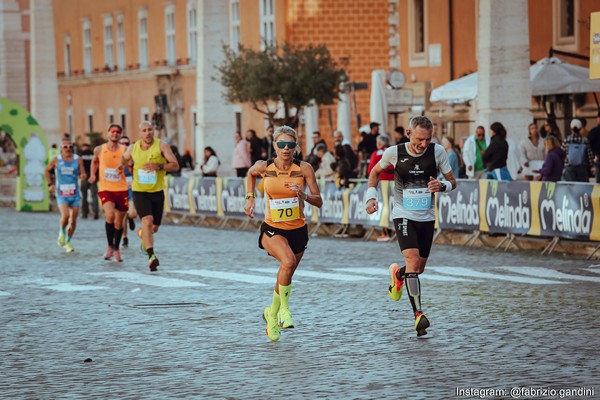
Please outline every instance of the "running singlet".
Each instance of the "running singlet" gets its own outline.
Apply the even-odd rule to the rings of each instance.
[[[384,154],[379,164],[384,169],[391,165],[395,167],[394,173],[395,177],[395,189],[392,215],[393,219],[404,218],[422,222],[435,220],[435,216],[433,200],[433,195],[429,190],[427,186],[431,176],[435,179],[440,171],[445,174],[452,170],[446,152],[440,144],[430,144],[423,154],[415,155],[408,150],[408,143],[395,146],[392,146],[385,150]]]
[[[142,150],[141,146],[142,140],[136,141],[133,147],[132,156],[134,162],[133,171],[133,178],[132,189],[136,192],[156,192],[163,191],[165,186],[164,183],[166,172],[157,170],[156,171],[144,170],[143,166],[147,163],[167,164],[167,160],[162,154],[160,148],[160,140],[155,138],[150,148],[146,150]]]
[[[266,207],[265,208],[265,223],[272,227],[287,230],[299,228],[305,225],[305,218],[303,212],[304,204],[298,197],[296,192],[290,189],[290,185],[297,184],[302,190],[305,185],[305,180],[302,173],[299,160],[294,160],[289,170],[281,170],[277,168],[272,159],[267,162],[267,168],[264,177],[264,187]]]
[[[124,174],[123,172],[117,174],[117,168],[121,162],[121,157],[126,149],[124,146],[119,145],[117,151],[110,151],[107,146],[107,144],[103,144],[100,149],[99,162],[99,191],[103,191],[120,192],[128,190]]]
[[[73,155],[73,160],[68,162],[64,160],[60,154],[57,157],[57,165],[55,170],[56,178],[56,193],[57,197],[70,198],[74,196],[79,196],[79,192],[80,192],[78,180],[80,171],[79,170],[78,155]]]

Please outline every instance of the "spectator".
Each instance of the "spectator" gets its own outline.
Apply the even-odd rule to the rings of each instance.
[[[313,168],[316,172],[319,169],[321,161],[317,154],[317,146],[321,145],[325,146],[325,150],[327,150],[327,146],[326,142],[322,138],[320,132],[316,131],[312,133],[313,144],[312,148],[307,156],[305,161],[309,163]]]
[[[406,136],[404,127],[400,126],[398,126],[394,129],[394,133],[395,145],[399,144],[409,142],[409,138]]]
[[[384,152],[389,146],[389,140],[388,136],[383,135],[379,135],[376,140],[377,150],[372,153],[369,163],[368,167],[367,174],[370,174],[371,170],[378,164],[382,157]],[[394,166],[390,165],[380,173],[379,178],[381,180],[394,181]],[[377,241],[386,242],[390,240],[392,232],[392,230],[387,228],[382,228],[382,234],[377,237]]]
[[[345,188],[349,187],[352,174],[350,163],[347,158],[345,152],[343,145],[336,145],[334,149],[334,153],[336,161],[333,167],[336,171],[336,186],[339,188]]]
[[[250,151],[252,166],[257,161],[262,159],[265,154],[263,151],[263,144],[262,140],[257,137],[255,130],[249,129],[246,133],[246,139],[250,145]]]
[[[534,170],[539,170],[545,158],[545,146],[544,142],[541,138],[535,123],[531,123],[528,127],[528,138],[521,142],[519,148],[519,153],[520,163],[523,169],[522,172],[526,180],[533,180],[534,176]]]
[[[562,136],[557,124],[556,123],[556,119],[554,115],[550,114],[547,119],[542,128],[540,132],[540,137],[544,138],[549,135],[552,135],[556,137],[561,141],[562,140]]]
[[[560,181],[562,175],[565,162],[565,152],[562,150],[560,141],[554,135],[548,135],[543,141],[546,152],[547,153],[541,169],[537,172],[541,175],[540,177],[541,181],[550,181],[555,182]]]
[[[182,157],[179,152],[177,146],[174,145],[170,145],[170,148],[178,163],[178,169],[174,171],[170,172],[171,175],[177,177],[181,176],[181,166],[183,162]]]
[[[490,134],[491,138],[489,146],[486,150],[482,152],[482,158],[486,165],[486,178],[492,180],[509,181],[513,180],[507,167],[507,162],[509,149],[509,145],[506,139],[507,133],[503,125],[499,122],[494,122],[490,127]]]
[[[358,145],[359,170],[359,174],[358,176],[362,178],[366,177],[366,173],[369,161],[372,153],[377,149],[376,140],[377,136],[379,136],[379,128],[380,124],[376,122],[371,122],[369,125],[370,132],[361,132],[361,140]]]
[[[595,173],[594,162],[594,155],[588,143],[588,139],[580,135],[583,125],[579,119],[573,119],[570,124],[571,132],[563,142],[562,148],[565,153],[565,167],[563,171],[563,180],[568,181],[585,182],[589,182],[590,171],[592,175]]]
[[[335,172],[331,165],[335,164],[336,160],[334,156],[329,152],[327,151],[327,147],[321,142],[316,149],[317,156],[320,160],[319,167],[315,172],[315,175],[317,179],[323,178],[327,179],[335,177]]]
[[[595,156],[595,169],[596,167],[595,175],[595,179],[596,183],[600,183],[600,111],[599,109],[596,121],[597,122],[597,126],[591,129],[588,135],[588,139],[590,147]]]
[[[91,192],[92,203],[91,208],[94,215],[94,219],[99,219],[98,189],[96,180],[94,183],[89,183],[87,179],[86,180],[81,181],[81,202],[82,218],[86,220],[90,211],[90,207],[88,201],[88,192]],[[79,156],[82,160],[86,176],[90,177],[91,165],[93,159],[94,153],[89,143],[84,143],[80,152],[79,151]],[[97,173],[95,178],[98,179]]]
[[[263,152],[263,156],[265,160],[269,160],[273,158],[275,154],[273,143],[273,135],[274,129],[273,125],[269,125],[266,129],[265,136],[262,140]]]
[[[193,170],[194,168],[193,158],[192,158],[190,150],[185,150],[183,157],[182,155],[182,160],[181,169],[186,169]]]
[[[236,171],[236,177],[245,177],[249,169],[252,165],[250,143],[241,136],[240,132],[236,132],[234,136],[236,143],[233,154],[232,166]]]
[[[204,177],[216,177],[218,168],[220,166],[220,162],[213,148],[209,146],[204,148],[204,161],[200,168]]]
[[[443,137],[441,144],[444,148],[446,150],[451,168],[455,177],[459,177],[460,163],[460,157],[454,143],[454,139],[450,137]]]
[[[470,179],[481,179],[485,178],[485,164],[482,158],[482,155],[489,145],[490,141],[485,134],[485,128],[482,126],[478,126],[474,135],[471,135],[465,142],[463,150],[463,159],[465,167],[466,176]]]
[[[339,144],[343,146],[345,151],[346,157],[350,163],[352,170],[352,178],[356,178],[358,175],[358,157],[356,153],[352,147],[350,142],[346,139],[341,131],[335,131],[333,135],[334,139],[334,146]]]

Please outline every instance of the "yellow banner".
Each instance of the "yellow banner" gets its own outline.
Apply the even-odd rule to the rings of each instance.
[[[600,79],[600,12],[591,13],[590,40],[590,62],[589,67],[590,75],[590,79]]]

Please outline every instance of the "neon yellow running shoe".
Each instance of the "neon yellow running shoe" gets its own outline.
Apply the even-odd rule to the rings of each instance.
[[[263,320],[267,323],[266,330],[266,334],[270,340],[274,341],[278,341],[280,338],[280,331],[277,316],[273,316],[271,313],[270,306],[264,308],[263,313]]]
[[[278,313],[279,328],[284,329],[294,328],[294,324],[293,322],[291,313],[288,308],[285,308],[281,307]]]
[[[142,254],[146,255],[148,254],[144,245],[142,238],[142,229],[140,226],[137,231],[138,236],[140,239],[141,240],[140,245],[140,249],[142,253]]]
[[[57,244],[59,247],[63,247],[65,244],[65,233],[61,232],[60,231],[57,240]]]
[[[391,282],[388,288],[388,292],[393,301],[398,301],[402,296],[402,287],[404,283],[404,279],[398,280],[397,273],[400,269],[400,265],[394,263],[389,266],[389,273]]]
[[[415,314],[415,328],[418,337],[423,336],[427,334],[427,330],[426,330],[430,325],[428,318],[420,311]]]
[[[66,242],[63,247],[64,247],[66,252],[69,253],[73,252],[75,251],[71,243],[70,242]]]

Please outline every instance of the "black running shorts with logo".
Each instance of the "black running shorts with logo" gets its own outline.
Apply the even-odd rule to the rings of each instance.
[[[418,248],[420,257],[428,259],[433,241],[435,221],[429,221],[423,222],[415,221],[405,218],[394,218],[394,224],[397,238],[401,251],[408,249]]]
[[[289,230],[285,230],[272,227],[263,222],[261,226],[258,241],[259,248],[264,249],[262,245],[262,240],[263,234],[272,237],[276,235],[282,236],[286,238],[293,253],[298,254],[304,251],[307,247],[308,239],[309,241],[307,226],[305,225],[299,228]]]
[[[133,191],[133,201],[140,219],[151,214],[153,217],[153,224],[157,226],[161,224],[163,213],[165,200],[163,191],[151,192],[143,192]]]

